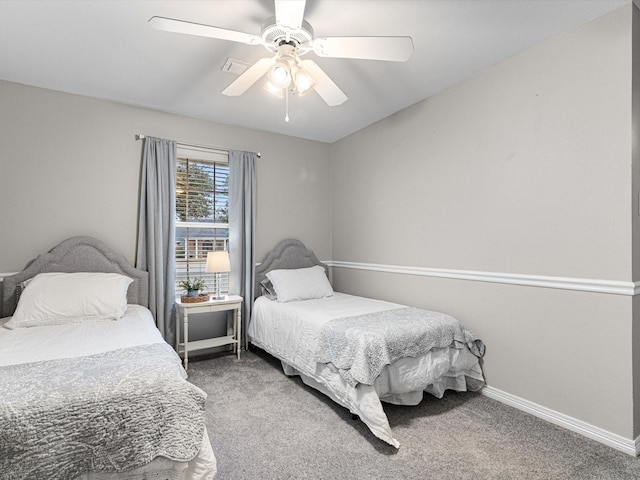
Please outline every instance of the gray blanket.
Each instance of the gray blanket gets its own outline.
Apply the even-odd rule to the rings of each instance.
[[[89,356],[0,367],[0,479],[71,479],[87,471],[122,472],[145,465],[158,455],[177,461],[187,461],[195,457],[201,446],[204,432],[204,406],[206,394],[188,382],[179,358],[169,345],[163,343],[130,348]]]
[[[355,386],[359,383],[372,385],[385,366],[403,357],[417,357],[427,353],[433,348],[442,348],[446,347],[461,348],[467,347],[476,356],[483,357],[485,348],[483,342],[467,329],[455,318],[442,313],[409,307],[404,307],[396,309],[328,321],[322,328],[316,356],[316,362],[333,364],[348,383]]]

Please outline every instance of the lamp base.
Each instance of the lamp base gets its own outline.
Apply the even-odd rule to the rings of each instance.
[[[215,291],[213,295],[211,297],[212,300],[221,300],[226,299],[226,295],[221,295],[220,291],[221,281],[221,274],[217,271],[215,275],[216,280],[215,287]]]

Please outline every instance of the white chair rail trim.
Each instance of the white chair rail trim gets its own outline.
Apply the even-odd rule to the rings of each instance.
[[[489,386],[485,386],[481,391],[483,395],[533,415],[544,420],[616,449],[633,456],[638,456],[640,452],[640,436],[635,439],[629,439],[566,415],[547,408],[519,397]]]
[[[640,294],[640,282],[586,279],[578,278],[505,273],[423,267],[401,266],[339,261],[326,261],[330,267],[375,271],[380,272],[466,280],[549,288],[589,292],[632,296]]]

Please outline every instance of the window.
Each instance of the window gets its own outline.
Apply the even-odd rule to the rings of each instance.
[[[188,278],[193,281],[197,278],[203,279],[209,292],[215,292],[215,274],[205,272],[208,251],[229,250],[229,210],[229,168],[227,155],[207,150],[178,148],[177,152],[176,193],[176,230],[175,234],[176,248],[176,292],[183,292],[180,282]],[[228,292],[228,273],[221,276],[220,292]]]

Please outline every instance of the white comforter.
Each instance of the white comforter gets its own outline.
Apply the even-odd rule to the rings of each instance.
[[[285,374],[300,374],[304,382],[321,391],[362,419],[375,436],[399,448],[399,442],[394,438],[380,401],[404,405],[415,405],[421,401],[425,390],[440,398],[446,389],[464,390],[481,388],[484,381],[478,358],[465,348],[437,348],[417,358],[403,358],[385,367],[373,385],[358,384],[355,388],[344,380],[333,365],[317,363],[314,358],[323,325],[330,320],[395,309],[403,305],[339,293],[329,297],[294,302],[280,303],[261,296],[255,302],[248,334],[252,343],[282,360]]]
[[[147,345],[165,342],[157,329],[151,313],[147,308],[137,305],[129,305],[124,316],[116,321],[110,320],[63,325],[10,329],[0,327],[0,367],[32,362],[86,356],[141,345]],[[209,480],[215,476],[217,463],[205,428],[201,450],[191,462],[174,462],[164,458],[157,458],[147,465],[127,473],[125,477],[129,480],[157,477],[149,477],[150,472],[172,480]],[[121,478],[118,474],[88,473],[78,478],[85,480],[110,480]],[[0,320],[1,325],[9,318]]]

